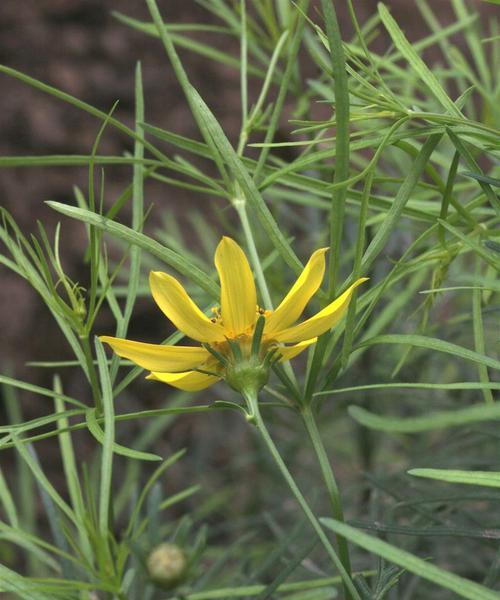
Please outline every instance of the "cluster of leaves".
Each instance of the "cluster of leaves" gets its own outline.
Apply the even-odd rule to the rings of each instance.
[[[205,534],[191,531],[192,521],[164,522],[161,512],[197,492],[195,485],[163,499],[156,483],[181,454],[164,459],[148,451],[179,414],[202,413],[227,408],[223,403],[188,406],[186,394],[175,394],[167,408],[115,414],[114,401],[143,371],[128,364],[121,380],[117,356],[108,361],[98,340],[92,343],[96,316],[107,306],[116,320],[116,335],[125,338],[137,297],[145,292],[148,267],[171,269],[182,276],[202,307],[210,307],[219,291],[206,257],[211,256],[216,239],[204,210],[188,215],[203,247],[194,254],[171,218],[155,236],[145,233],[144,184],[151,180],[213,198],[234,210],[238,225],[219,210],[210,215],[227,231],[245,240],[264,304],[272,306],[289,284],[282,263],[295,275],[302,271],[301,257],[322,244],[331,247],[327,284],[320,296],[322,302],[340,293],[359,276],[371,276],[370,288],[351,304],[344,324],[322,338],[309,354],[305,372],[280,367],[263,395],[263,405],[290,409],[303,420],[317,455],[335,517],[321,522],[338,535],[340,556],[348,539],[355,568],[369,568],[380,559],[401,566],[370,571],[345,593],[351,598],[444,598],[448,592],[471,600],[496,598],[500,575],[494,507],[499,495],[485,495],[481,487],[499,488],[494,422],[500,415],[500,404],[494,400],[500,361],[492,356],[497,317],[499,255],[498,138],[500,88],[493,75],[500,66],[497,24],[492,20],[490,37],[482,38],[479,15],[469,12],[463,0],[453,0],[454,22],[442,27],[426,0],[415,3],[432,33],[411,45],[385,5],[364,24],[359,24],[350,0],[346,2],[354,32],[352,39],[342,39],[331,1],[321,1],[321,16],[310,10],[309,2],[200,0],[221,25],[165,25],[154,0],[147,0],[151,23],[116,14],[124,24],[160,40],[200,130],[200,139],[191,139],[146,122],[140,64],[136,71],[136,122],[133,130],[109,114],[11,68],[0,65],[0,71],[96,117],[102,125],[89,156],[0,157],[1,167],[85,165],[89,170],[88,191],[75,190],[75,205],[47,202],[51,209],[85,224],[88,234],[89,289],[85,290],[64,273],[57,230],[53,245],[41,224],[38,237],[26,238],[7,211],[2,210],[0,263],[29,282],[54,316],[88,382],[89,396],[85,403],[64,394],[57,371],[67,365],[55,362],[39,365],[54,371],[54,388],[41,388],[5,375],[0,378],[12,422],[1,427],[1,450],[15,449],[19,484],[12,492],[0,470],[0,501],[6,516],[0,524],[2,548],[15,546],[26,558],[28,577],[2,564],[0,590],[20,598],[165,597],[148,577],[145,555],[165,538],[191,547],[192,567],[182,588],[170,593],[194,600],[241,597],[334,598],[340,577],[311,577],[332,567],[324,557],[306,569],[314,544],[289,545],[305,533],[301,522],[290,535],[282,533],[271,555],[257,549],[251,577],[245,561],[234,567],[233,549],[207,548],[212,563],[203,575],[198,567]],[[241,76],[241,131],[235,145],[188,78],[177,47],[238,70]],[[356,428],[349,450],[359,452],[366,475],[360,489],[341,491],[349,500],[350,525],[340,519],[335,485],[314,419],[320,409],[331,417],[324,425],[328,439],[338,440],[339,422]],[[69,500],[49,481],[37,458],[36,441],[58,437]],[[109,207],[103,185],[95,193],[96,170],[107,165],[132,165],[132,182]],[[53,400],[54,410],[39,418],[24,421],[15,399],[16,387]],[[132,155],[108,156],[99,153],[100,140],[108,127],[117,128],[135,144]],[[75,459],[73,436],[77,429],[87,429],[99,445],[92,468],[82,468]],[[139,438],[126,445],[118,444],[120,421],[152,419]],[[239,58],[190,36],[197,32],[240,41]],[[45,511],[52,542],[36,529],[33,492],[36,488]],[[140,461],[163,461],[140,490]],[[473,494],[444,484],[440,496],[426,479],[473,485]],[[431,69],[421,58],[422,51],[437,46],[443,59]],[[191,515],[195,522],[225,503],[222,497]],[[373,50],[373,42],[384,31],[392,43],[383,54]],[[112,483],[115,461],[126,460],[121,486]],[[278,129],[287,122],[293,129],[288,140],[278,141]],[[130,225],[119,221],[128,204],[133,208]],[[353,392],[364,402],[342,411]],[[458,34],[465,41],[465,52],[451,41]],[[277,149],[286,147],[294,158],[285,160]],[[178,331],[166,340],[172,345],[183,337]],[[383,541],[362,528],[385,533]],[[453,538],[460,538],[460,546],[448,551]],[[316,75],[306,80],[304,65]],[[233,577],[242,584],[223,587]]]

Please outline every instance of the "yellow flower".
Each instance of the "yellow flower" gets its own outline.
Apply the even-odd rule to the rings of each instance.
[[[256,289],[251,269],[244,252],[236,242],[228,237],[223,237],[216,250],[215,265],[220,279],[221,291],[220,307],[212,308],[213,318],[207,317],[190,298],[181,284],[171,275],[161,272],[150,272],[150,286],[153,297],[160,309],[177,328],[189,337],[203,344],[203,346],[172,346],[151,344],[101,335],[100,340],[111,346],[115,353],[150,371],[148,377],[187,391],[199,391],[225,377],[224,361],[234,361],[235,349],[239,358],[245,360],[251,356],[254,334],[264,318],[260,340],[258,360],[262,362],[273,352],[282,360],[289,360],[315,342],[318,336],[332,328],[345,314],[354,289],[367,279],[360,278],[340,296],[312,317],[296,324],[310,299],[318,290],[324,276],[326,247],[315,251],[292,288],[274,311],[268,311],[258,307]]]

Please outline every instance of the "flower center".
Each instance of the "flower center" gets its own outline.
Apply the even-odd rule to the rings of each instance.
[[[217,324],[223,326],[224,322],[222,318],[221,310],[220,306],[213,306],[210,310],[212,316],[210,319],[212,323]],[[257,318],[260,316],[269,317],[273,312],[257,305],[256,308],[256,312]],[[244,332],[252,336],[253,328],[249,328],[248,332]]]

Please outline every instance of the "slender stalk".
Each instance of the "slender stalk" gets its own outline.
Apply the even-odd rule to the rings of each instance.
[[[252,421],[257,428],[267,448],[288,485],[327,553],[337,569],[342,579],[346,593],[346,599],[351,600],[361,600],[351,578],[324,531],[321,525],[309,506],[307,502],[288,469],[270,435],[260,413],[257,396],[255,393],[248,392],[243,394],[248,405]]]
[[[321,437],[317,425],[311,406],[308,403],[301,412],[304,423],[314,448],[327,489],[331,506],[333,518],[344,523],[344,518],[340,494],[331,465],[329,460]],[[337,535],[337,541],[340,559],[346,571],[350,574],[351,568],[348,545],[345,539],[341,536]]]
[[[88,335],[80,335],[80,338],[84,354],[86,361],[93,398],[95,404],[97,415],[102,415],[102,404],[97,374]]]

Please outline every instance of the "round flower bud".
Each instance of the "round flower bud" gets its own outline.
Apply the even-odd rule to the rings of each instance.
[[[179,546],[169,543],[162,543],[152,550],[147,559],[147,570],[152,580],[157,584],[163,587],[168,588],[175,586],[183,577],[186,571],[187,565],[187,560],[184,552]]]

